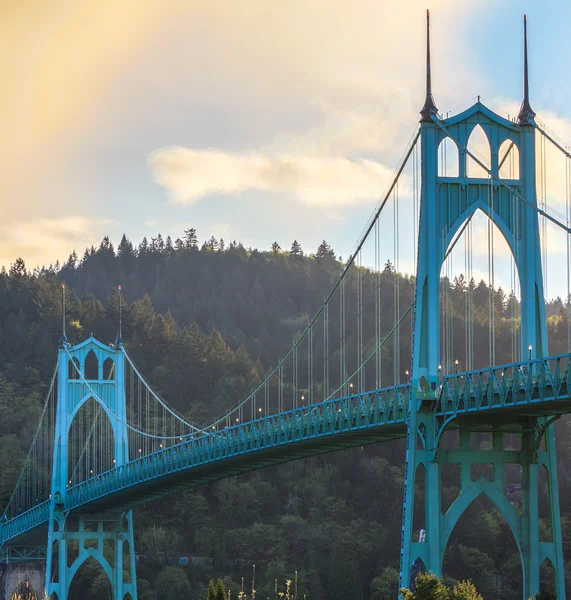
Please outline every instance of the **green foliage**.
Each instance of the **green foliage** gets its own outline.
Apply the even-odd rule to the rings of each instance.
[[[67,333],[71,343],[79,342],[91,333],[106,343],[116,338],[119,305],[118,284],[124,289],[123,335],[127,348],[152,387],[177,409],[198,423],[206,423],[248,394],[287,350],[322,302],[343,266],[329,242],[304,252],[297,241],[262,252],[212,238],[200,245],[195,229],[189,228],[174,242],[159,235],[134,246],[124,235],[115,251],[109,239],[77,256],[74,252],[60,270],[50,267],[31,272],[21,260],[0,276],[0,504],[6,505],[30,445],[53,371],[61,327],[61,281],[67,284]],[[242,576],[247,581],[256,563],[256,598],[274,597],[274,579],[281,583],[298,575],[299,599],[305,594],[312,600],[381,599],[395,597],[402,505],[404,441],[398,440],[287,464],[196,488],[135,509],[135,547],[141,554],[137,567],[140,600],[165,597],[180,584],[180,599],[204,600],[209,580],[227,576],[225,586],[235,599]],[[521,600],[521,566],[511,532],[494,507],[478,498],[454,529],[443,570],[456,580],[471,578],[486,600]],[[518,324],[519,305],[515,296],[461,278],[441,283],[450,303],[455,337],[464,329],[466,290],[472,288],[476,368],[488,361],[488,303],[494,295],[497,364],[511,362],[511,327]],[[397,274],[390,260],[378,279],[381,302],[381,330],[388,331],[392,325],[395,280],[399,283],[402,314],[413,297],[415,279]],[[550,350],[555,353],[567,351],[566,306],[558,299],[548,305]],[[560,469],[571,463],[571,421],[564,417],[555,425]],[[96,598],[90,584],[105,586],[99,571],[90,565],[73,581],[75,597]],[[560,477],[560,497],[565,545],[571,537],[571,478]],[[356,311],[353,305],[347,313],[348,347],[356,347]],[[378,278],[363,270],[364,295],[376,289]],[[447,498],[458,492],[453,477],[442,481]],[[348,275],[347,301],[354,297],[356,277]],[[392,357],[389,351],[382,357],[382,373],[390,372]],[[181,554],[193,555],[188,567],[175,567]],[[339,359],[330,361],[330,378],[339,377]],[[410,340],[401,339],[401,356],[410,357]],[[364,332],[364,346],[373,347],[374,331]],[[502,591],[496,590],[495,573],[502,575]],[[465,347],[459,336],[454,347]]]
[[[182,568],[174,566],[169,566],[162,570],[158,577],[156,585],[157,600],[184,600],[190,597],[191,591],[191,587],[186,572]]]
[[[209,583],[208,590],[207,600],[216,600],[216,588],[213,580],[211,579]]]
[[[451,588],[445,585],[442,580],[432,574],[419,573],[416,579],[414,592],[405,589],[401,590],[402,594],[403,600],[483,600],[483,598],[477,591],[474,585],[471,581],[467,581],[459,582]]]
[[[222,579],[219,578],[217,581],[215,593],[215,600],[226,600],[226,594],[224,585]]]

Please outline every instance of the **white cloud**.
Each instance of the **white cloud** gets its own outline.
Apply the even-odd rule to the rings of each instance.
[[[380,163],[366,159],[351,160],[343,157],[322,157],[282,154],[271,155],[255,152],[236,154],[214,150],[204,151],[178,147],[156,150],[149,156],[149,163],[156,181],[168,189],[174,202],[181,204],[190,204],[209,194],[236,194],[253,190],[292,195],[305,205],[328,207],[359,203],[376,199],[390,178],[392,171]]]
[[[0,227],[0,264],[7,265],[11,264],[17,256],[24,259],[29,267],[46,264],[57,259],[64,260],[75,248],[80,254],[85,247],[96,243],[105,228],[109,224],[109,220],[95,220],[82,216],[69,216],[58,218],[43,218],[27,221],[20,221],[5,227]]]

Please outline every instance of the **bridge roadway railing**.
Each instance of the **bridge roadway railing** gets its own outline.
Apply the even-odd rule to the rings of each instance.
[[[451,374],[443,377],[441,388],[435,411],[438,416],[446,416],[493,410],[504,410],[531,404],[541,411],[541,404],[545,405],[546,414],[553,412],[571,412],[571,403],[568,396],[571,391],[571,354],[562,354],[556,356],[497,366],[468,372]]]
[[[31,530],[48,521],[50,508],[50,500],[48,499],[38,504],[32,508],[11,519],[0,524],[0,547],[6,542],[23,534]]]
[[[188,471],[187,484],[179,487],[188,487],[192,485],[191,473],[194,468],[222,464],[225,459],[237,458],[266,450],[275,452],[279,447],[291,446],[315,442],[318,447],[324,438],[351,436],[363,431],[363,438],[356,437],[346,443],[346,447],[376,440],[365,437],[367,431],[389,428],[394,438],[406,434],[406,422],[411,392],[409,383],[397,386],[350,395],[264,417],[199,436],[188,436],[177,444],[134,460],[68,488],[64,502],[65,510],[73,510],[107,496],[111,496],[172,474]],[[49,517],[49,499],[0,526],[0,543],[19,536],[47,521]],[[325,447],[306,453],[310,455],[335,449],[336,445],[332,442]],[[267,464],[285,461],[270,459]],[[168,494],[168,485],[159,495]],[[293,457],[307,455],[302,450]]]
[[[194,468],[221,465],[224,460],[266,451],[275,451],[283,445],[285,454],[287,445],[299,447],[313,443],[324,447],[308,453],[295,451],[295,458],[336,449],[335,443],[325,440],[363,432],[363,441],[355,438],[344,447],[375,441],[383,437],[366,438],[365,431],[390,429],[392,437],[404,436],[411,391],[410,384],[356,394],[279,413],[195,437],[189,436],[177,444],[137,459],[89,479],[68,489],[64,502],[66,510],[74,510],[108,496],[113,496],[169,475],[188,471],[183,487],[193,486],[191,473]],[[534,406],[543,414],[571,413],[571,353],[444,376],[434,407],[435,415],[443,417],[457,416],[470,413],[509,410],[525,405]],[[46,500],[8,521],[0,523],[0,544],[22,535],[46,522],[49,518],[50,500]],[[225,473],[222,465],[220,477],[256,467],[251,466]],[[283,458],[268,460],[266,464],[285,462]],[[165,490],[153,496],[169,493],[168,483]],[[139,503],[131,499],[132,506]]]

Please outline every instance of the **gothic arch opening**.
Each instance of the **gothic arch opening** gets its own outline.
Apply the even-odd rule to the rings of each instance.
[[[70,426],[68,436],[68,485],[72,486],[89,478],[94,477],[112,468],[114,457],[114,434],[112,425],[104,409],[92,396],[79,408]]]
[[[519,179],[520,175],[520,159],[519,150],[517,144],[511,140],[507,139],[502,144],[499,149],[498,160],[499,174],[501,178],[510,179]]]
[[[472,579],[479,593],[485,598],[508,600],[521,600],[523,592],[522,585],[522,565],[518,547],[508,523],[492,501],[486,495],[480,495],[470,505],[458,520],[449,538],[443,561],[443,574],[456,580]]]
[[[76,380],[80,378],[80,364],[78,359],[75,357],[70,359],[68,363],[68,379],[72,380]]]
[[[408,589],[414,592],[416,579],[419,573],[426,573],[426,568],[424,563],[421,558],[416,558],[411,567],[409,576],[409,580]]]
[[[115,365],[113,360],[109,357],[103,362],[103,379],[108,380],[115,378]]]
[[[85,379],[90,380],[95,380],[99,379],[98,368],[98,360],[96,355],[94,351],[90,350],[87,355],[85,359]]]
[[[539,542],[553,542],[553,533],[551,517],[550,502],[549,477],[547,469],[544,465],[540,465],[538,473],[538,505],[539,527]]]
[[[123,543],[123,552],[122,550],[123,558],[124,582],[127,583],[131,583],[131,557],[129,549],[129,541],[125,540]]]
[[[445,137],[440,143],[438,149],[438,177],[459,177],[459,154],[457,145],[453,139],[449,137]]]
[[[508,364],[520,360],[520,284],[519,273],[509,244],[498,224],[488,217],[480,207],[457,228],[448,248],[443,241],[442,253],[445,257],[440,272],[440,359],[442,376],[495,365]]]
[[[546,558],[543,562],[540,567],[540,591],[546,591],[555,592],[555,569],[553,564],[549,558]]]
[[[478,124],[472,131],[468,140],[467,149],[489,170],[491,167],[491,154],[489,141],[482,127]],[[466,155],[466,176],[472,178],[489,178],[489,173],[470,156]]]
[[[52,545],[52,555],[51,564],[52,582],[56,584],[59,580],[59,541],[55,540]]]
[[[113,593],[111,583],[104,569],[94,557],[90,556],[81,565],[75,574],[71,582],[68,595],[69,598],[82,598],[82,600],[113,600]]]
[[[426,525],[426,469],[423,464],[419,464],[416,469],[415,478],[413,525],[413,541],[422,541],[425,533]]]

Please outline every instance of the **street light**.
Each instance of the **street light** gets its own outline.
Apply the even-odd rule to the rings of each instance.
[[[528,349],[529,351],[529,359],[531,362],[532,358],[532,345],[529,345]]]
[[[406,370],[405,372],[407,383],[409,383],[409,370]]]
[[[455,372],[458,373],[458,369],[459,361],[457,358],[455,361]]]

